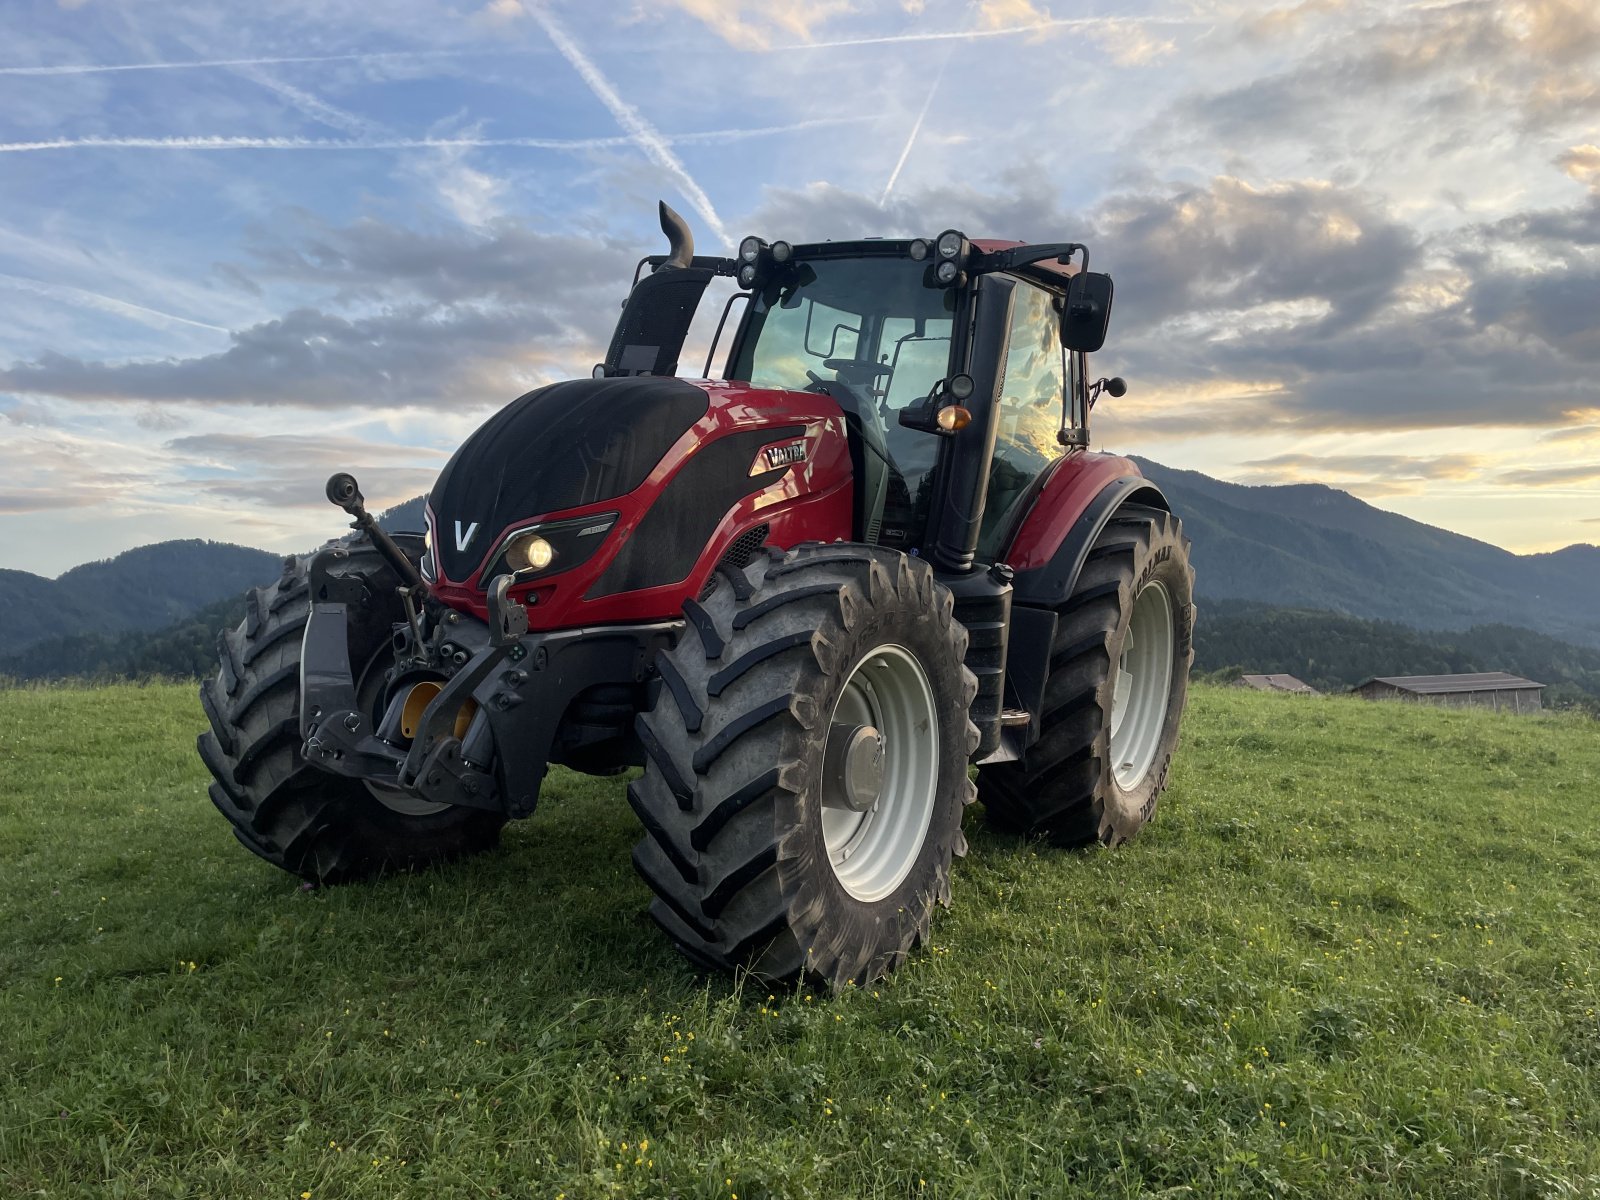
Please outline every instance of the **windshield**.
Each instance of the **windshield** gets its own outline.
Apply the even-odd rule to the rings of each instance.
[[[844,413],[862,475],[857,490],[857,536],[866,541],[905,549],[916,544],[926,524],[941,439],[898,424],[898,411],[921,398],[948,375],[957,290],[926,287],[924,264],[888,255],[799,261],[778,273],[752,301],[731,377],[762,387],[821,392],[833,397]]]
[[[884,256],[798,262],[776,274],[751,302],[751,313],[732,376],[758,386],[794,390],[835,382],[850,386],[882,407],[897,409],[923,396],[947,373],[955,291],[924,286],[925,266],[906,258]]]

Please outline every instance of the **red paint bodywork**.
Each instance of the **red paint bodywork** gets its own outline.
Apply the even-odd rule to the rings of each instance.
[[[439,575],[431,590],[447,606],[487,620],[484,570],[494,559],[504,534],[533,522],[615,512],[620,514],[597,551],[581,564],[513,589],[512,596],[525,601],[532,631],[679,617],[684,600],[698,596],[713,568],[740,533],[757,524],[769,524],[768,542],[785,548],[810,540],[829,541],[853,536],[853,474],[842,411],[830,397],[820,394],[762,389],[738,383],[693,381],[710,395],[709,411],[672,446],[638,488],[623,496],[552,513],[528,513],[495,533],[490,550],[472,575],[458,582]],[[667,585],[587,599],[583,597],[607,568],[674,475],[698,452],[721,437],[748,430],[805,426],[806,460],[791,466],[766,487],[744,498],[726,512],[686,579]],[[774,443],[788,444],[798,439],[774,435]]]
[[[853,531],[853,473],[842,410],[826,395],[754,388],[737,382],[695,381],[710,394],[709,411],[676,442],[638,488],[626,495],[558,512],[525,514],[496,533],[480,566],[464,581],[438,577],[431,590],[446,605],[484,620],[488,617],[483,574],[507,532],[534,522],[617,512],[619,516],[597,551],[576,567],[525,584],[511,593],[527,605],[531,630],[668,619],[680,616],[684,600],[699,596],[712,569],[742,532],[760,523],[769,525],[768,542],[786,549],[801,542],[850,539]],[[584,595],[603,574],[673,477],[695,454],[722,437],[747,430],[805,426],[806,459],[788,468],[772,484],[740,500],[726,512],[687,577],[669,585],[587,599]],[[1124,457],[1074,449],[1054,463],[1003,557],[1017,571],[1033,570],[1049,564],[1077,520],[1101,489],[1119,478],[1140,475],[1136,465]],[[774,435],[774,444],[789,444],[797,439]]]
[[[1016,571],[1037,570],[1050,562],[1080,516],[1104,487],[1120,478],[1141,475],[1137,465],[1125,457],[1074,449],[1054,464],[1011,542],[1005,561]]]

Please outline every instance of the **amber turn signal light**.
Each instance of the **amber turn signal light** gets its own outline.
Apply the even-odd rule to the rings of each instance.
[[[959,405],[950,405],[940,409],[937,415],[936,420],[940,429],[950,432],[958,431],[968,426],[973,418],[969,410]]]

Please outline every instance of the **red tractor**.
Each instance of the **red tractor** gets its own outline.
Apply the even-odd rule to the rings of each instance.
[[[964,854],[963,808],[978,798],[991,826],[1068,845],[1123,842],[1150,818],[1165,784],[1185,702],[1194,611],[1187,543],[1161,492],[1127,459],[1088,451],[1090,410],[1099,394],[1123,395],[1121,379],[1089,381],[1086,355],[1104,344],[1113,288],[1080,244],[973,241],[954,229],[933,238],[792,244],[746,237],[734,259],[695,256],[686,223],[662,204],[669,254],[643,259],[604,360],[590,377],[543,386],[500,409],[454,454],[429,495],[426,535],[386,533],[366,512],[354,478],[337,474],[327,488],[357,529],[250,596],[247,620],[220,639],[221,671],[200,693],[212,728],[198,739],[215,802],[249,850],[302,878],[330,883],[490,848],[506,820],[532,814],[549,762],[601,776],[643,766],[627,795],[644,829],[632,859],[654,895],[650,914],[689,958],[704,966],[842,986],[888,973],[926,936],[935,902],[949,904],[952,857]],[[676,378],[684,337],[709,282],[729,276],[743,305],[721,380]]]

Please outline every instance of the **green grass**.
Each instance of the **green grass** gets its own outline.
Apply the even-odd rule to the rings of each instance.
[[[424,875],[311,893],[240,849],[206,799],[192,741],[202,716],[187,686],[0,692],[0,1196],[358,1197],[1167,1196],[1574,1196],[1600,1192],[1600,725],[1571,715],[1529,718],[1197,689],[1163,814],[1135,844],[1115,853],[1059,853],[970,829],[972,846],[929,946],[887,984],[833,998],[696,978],[641,916],[647,895],[627,864],[636,826],[618,784],[555,773],[536,817],[511,828],[496,855]]]

